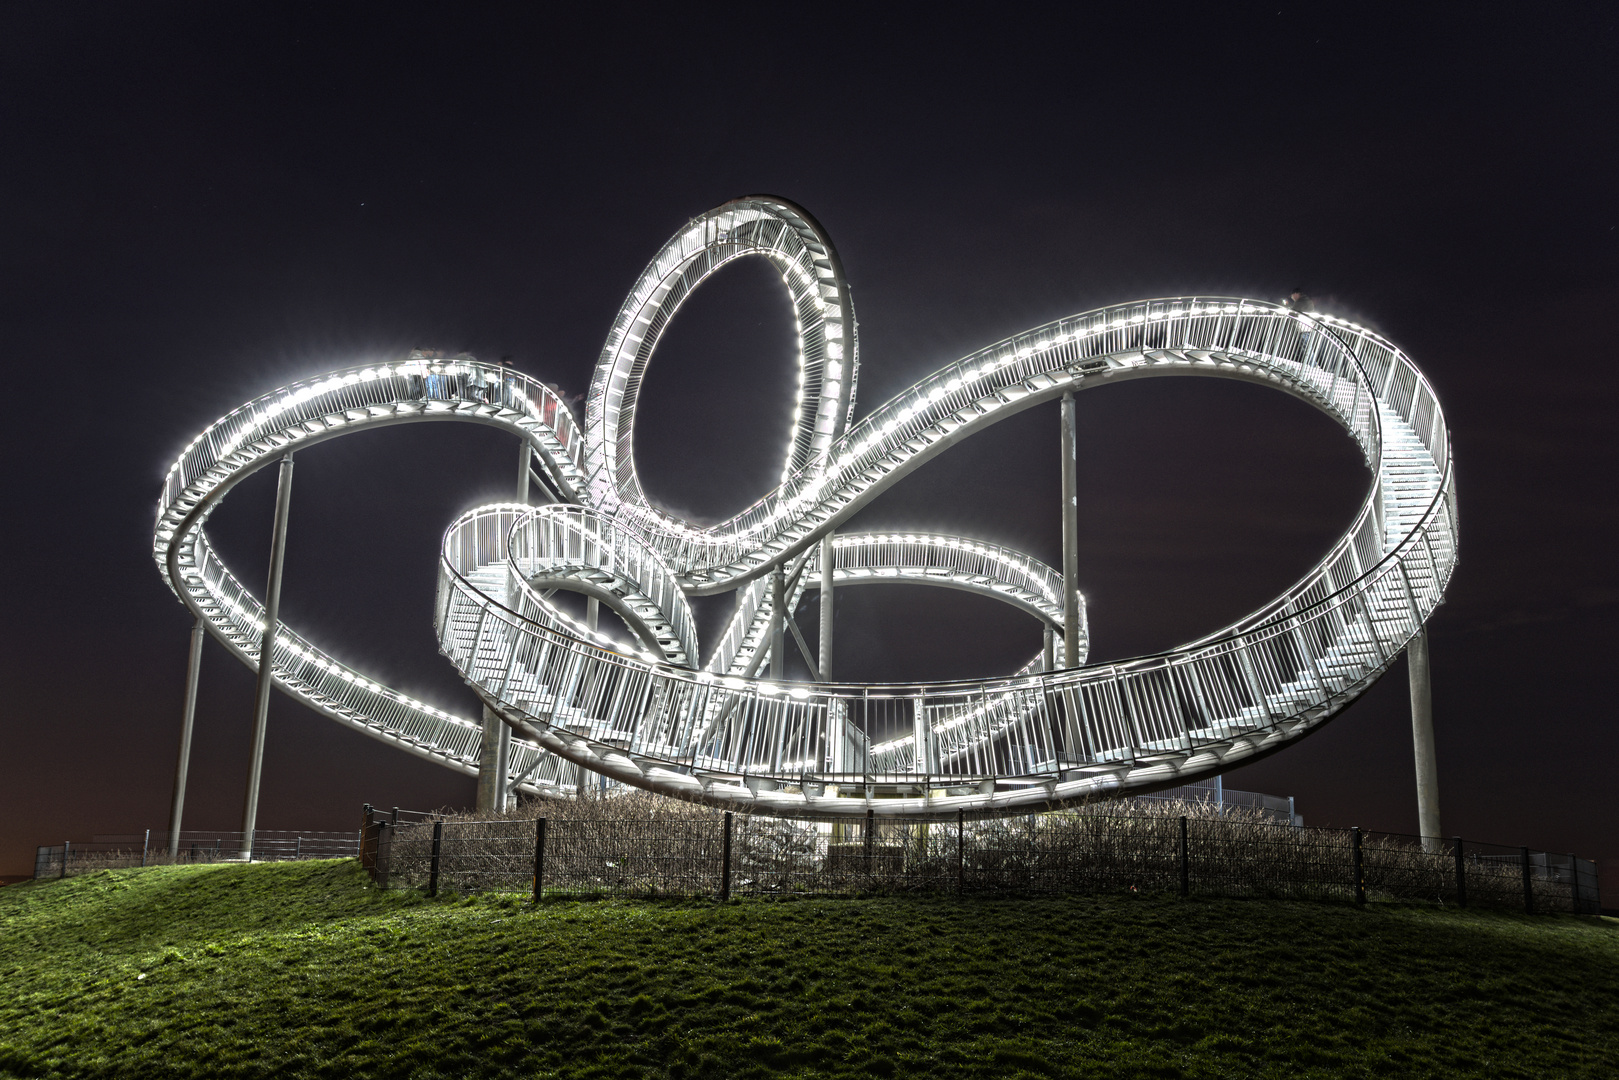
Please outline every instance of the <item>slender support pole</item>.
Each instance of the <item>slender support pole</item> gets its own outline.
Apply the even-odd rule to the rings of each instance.
[[[782,566],[778,565],[771,570],[771,596],[772,606],[769,626],[770,642],[770,678],[775,681],[780,681],[784,678],[785,652],[784,630],[785,622],[785,580]]]
[[[1409,676],[1419,823],[1419,830],[1425,850],[1431,853],[1440,850],[1440,821],[1436,759],[1433,724],[1428,641],[1426,630],[1420,630],[1406,647]]]
[[[835,559],[833,534],[829,532],[821,541],[820,558],[821,579],[818,672],[821,681],[830,681],[832,677],[834,620],[834,565]]]
[[[598,630],[599,619],[600,601],[594,597],[590,597],[587,601],[586,622],[587,628],[593,631]]]
[[[279,621],[279,608],[293,471],[293,455],[289,451],[280,461],[270,564],[266,596],[264,632],[261,637],[249,777],[243,817],[241,856],[251,861],[258,806],[269,701],[273,684],[273,648]]]
[[[179,757],[171,804],[168,844],[169,854],[177,856],[187,782],[203,642],[206,634],[204,619],[199,614],[194,625],[191,636]]]
[[[1048,672],[1055,669],[1055,633],[1053,628],[1048,625],[1043,630],[1042,670]]]
[[[530,470],[532,450],[527,439],[523,437],[520,441],[520,450],[518,468],[518,479],[516,493],[516,501],[520,504],[525,505],[529,503],[530,477]]]
[[[1454,849],[1456,880],[1457,903],[1459,907],[1467,907],[1466,872],[1466,863],[1464,854],[1462,837],[1454,837]]]
[[[1064,656],[1063,662],[1066,667],[1075,667],[1079,653],[1079,637],[1080,617],[1079,610],[1077,532],[1077,472],[1076,417],[1074,394],[1069,390],[1061,399],[1062,556],[1064,624],[1063,629]]]

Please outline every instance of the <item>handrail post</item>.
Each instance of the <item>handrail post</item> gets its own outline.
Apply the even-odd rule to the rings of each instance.
[[[1463,848],[1463,839],[1458,836],[1454,838],[1454,848],[1457,899],[1458,907],[1467,907],[1466,874],[1466,866]]]
[[[1532,874],[1530,851],[1527,847],[1522,847],[1521,852],[1522,873],[1525,913],[1534,914],[1534,904]]]
[[[544,866],[547,820],[544,816],[536,819],[536,834],[533,869],[533,902],[537,905],[541,902]]]
[[[1188,819],[1183,814],[1179,819],[1179,860],[1180,882],[1180,895],[1184,898],[1189,897],[1189,862]]]
[[[293,455],[289,450],[280,461],[270,564],[264,615],[264,628],[260,643],[253,733],[248,788],[245,801],[242,833],[241,858],[251,862],[259,797],[269,702],[274,683],[273,654],[277,629],[293,470]]]
[[[434,821],[431,846],[430,871],[428,894],[431,897],[436,897],[438,892],[443,821]]]
[[[723,825],[722,864],[720,902],[728,902],[731,894],[731,866],[733,823],[734,813],[728,810],[724,812]]]
[[[1358,905],[1364,905],[1366,901],[1365,883],[1363,869],[1362,832],[1359,827],[1353,827],[1351,830],[1352,848],[1354,902]]]

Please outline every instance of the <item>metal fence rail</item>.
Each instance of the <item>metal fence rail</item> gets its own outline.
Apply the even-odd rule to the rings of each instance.
[[[373,878],[384,887],[470,891],[519,891],[534,897],[691,897],[934,894],[1021,896],[1122,892],[1356,902],[1409,902],[1597,915],[1600,905],[1595,863],[1566,855],[1451,840],[1439,845],[1416,836],[1318,828],[1217,816],[1111,815],[1073,812],[984,821],[910,822],[876,818],[831,824],[725,813],[718,815],[626,820],[375,821],[366,828]]]

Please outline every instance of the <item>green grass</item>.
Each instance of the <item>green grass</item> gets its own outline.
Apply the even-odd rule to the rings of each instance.
[[[1619,1068],[1619,926],[1612,921],[1477,913],[1427,908],[1119,897],[1034,901],[891,899],[732,903],[549,903],[536,911],[514,898],[436,899],[370,889],[352,861],[276,865],[167,867],[116,871],[0,889],[0,1076],[663,1077],[831,1076],[964,1077],[1612,1077]]]

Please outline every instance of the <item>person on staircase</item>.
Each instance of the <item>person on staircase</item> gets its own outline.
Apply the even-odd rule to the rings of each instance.
[[[1315,314],[1316,308],[1312,298],[1296,285],[1288,297],[1282,301],[1283,306],[1297,316],[1302,316],[1298,320],[1300,327],[1300,348],[1299,355],[1301,364],[1308,363],[1310,356],[1310,348],[1314,338],[1314,319],[1307,317]]]

